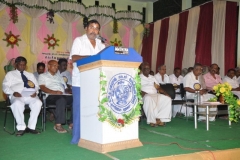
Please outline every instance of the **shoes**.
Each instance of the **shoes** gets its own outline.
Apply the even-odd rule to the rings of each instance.
[[[156,119],[157,125],[160,126],[164,126],[165,124],[163,121],[162,123],[160,119]]]
[[[49,121],[51,121],[51,122],[55,120],[54,114],[52,112],[51,114],[50,112]]]
[[[19,130],[18,132],[17,130],[16,136],[18,136],[19,137],[24,135],[25,131],[26,130]]]
[[[56,126],[56,125],[52,128],[59,133],[66,133],[67,131],[61,126]]]
[[[73,123],[69,124],[69,130],[72,130],[73,128]]]
[[[25,130],[26,133],[39,134],[41,133],[36,130],[31,129],[27,127]]]

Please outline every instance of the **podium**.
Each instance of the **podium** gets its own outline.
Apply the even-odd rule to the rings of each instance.
[[[142,144],[139,140],[139,132],[138,123],[139,117],[134,117],[134,109],[138,102],[134,79],[137,73],[137,70],[142,61],[142,57],[132,48],[125,49],[123,48],[122,52],[117,52],[115,46],[109,46],[96,55],[85,58],[77,61],[77,65],[80,71],[81,94],[80,95],[80,135],[81,135],[78,146],[98,152],[103,153],[137,147],[142,146]]]

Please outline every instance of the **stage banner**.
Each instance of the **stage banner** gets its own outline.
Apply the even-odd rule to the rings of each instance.
[[[141,97],[140,90],[141,92],[140,86],[141,88],[140,79],[138,73],[138,69],[129,68],[103,67],[102,66],[100,74],[100,79],[99,110],[98,115],[101,122],[107,121],[112,127],[120,129],[126,126],[131,124],[135,121],[139,121],[140,111]]]

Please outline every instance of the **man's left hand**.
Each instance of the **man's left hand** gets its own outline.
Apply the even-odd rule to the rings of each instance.
[[[37,93],[36,92],[30,96],[33,98],[36,97]]]

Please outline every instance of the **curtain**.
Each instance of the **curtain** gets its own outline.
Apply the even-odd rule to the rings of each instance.
[[[153,40],[152,44],[153,42],[152,49],[152,58],[151,65],[152,63],[151,67],[154,72],[156,72],[156,63],[157,55],[159,40],[160,33],[161,23],[163,21],[159,20],[155,22],[154,25],[154,30],[153,30],[149,32],[153,32]]]
[[[168,36],[169,22],[169,18],[165,18],[167,19],[163,19],[161,23],[160,33],[158,47],[157,58],[157,62],[155,68],[156,66],[156,71],[158,71],[158,66],[163,65],[161,64],[165,64],[165,59],[166,47]]]
[[[213,2],[205,4],[201,6],[200,7],[200,13],[198,27],[197,35],[196,48],[196,56],[195,61],[196,63],[200,63],[203,65],[207,65],[208,67],[211,63],[211,52],[212,34],[212,28],[213,20],[212,22],[213,16]]]
[[[129,39],[129,43],[127,47],[132,47],[134,46],[133,31],[134,28],[141,23],[142,18],[142,14],[141,14],[137,12],[117,12],[115,16],[126,28],[127,26],[127,31],[129,35],[128,37],[130,37]],[[133,19],[128,19],[131,18]]]
[[[179,14],[179,19],[178,32],[177,39],[176,50],[175,59],[174,68],[178,67],[181,68],[182,68],[182,64],[184,49],[186,34],[187,27],[188,13],[190,12],[186,11],[184,12]]]
[[[143,37],[142,43],[143,45],[141,55],[143,59],[143,62],[148,62],[151,67],[152,61],[152,54],[153,38],[153,33],[154,23],[153,23],[151,24],[150,25],[150,32],[148,36]]]
[[[174,14],[176,15],[171,16],[169,20],[169,24],[168,37],[166,46],[165,61],[166,68],[167,74],[173,73],[174,65],[174,60],[173,62],[175,56],[176,50],[177,37],[178,33],[179,18],[179,14]]]
[[[220,71],[223,70],[225,71],[225,75],[226,74],[228,69],[236,67],[235,66],[236,47],[237,31],[237,3],[233,2],[227,2],[226,7],[226,15],[225,32],[225,67],[224,69],[220,69]]]

